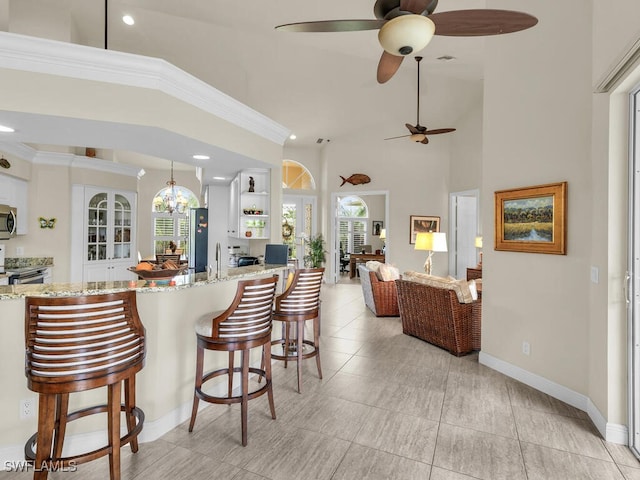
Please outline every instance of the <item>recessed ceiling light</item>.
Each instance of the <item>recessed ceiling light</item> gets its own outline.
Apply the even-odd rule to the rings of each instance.
[[[226,178],[225,177],[215,176],[214,175],[213,180],[226,180]]]
[[[130,26],[135,24],[135,22],[134,18],[130,15],[127,14],[122,17],[123,22],[128,25]]]
[[[15,129],[12,128],[7,126],[1,125],[0,126],[0,132],[5,133],[11,133],[15,132]]]
[[[291,134],[289,138],[292,140],[294,140],[298,137],[294,134]]]
[[[210,156],[202,154],[195,154],[194,156],[193,154],[193,159],[200,160],[206,160],[210,159]]]

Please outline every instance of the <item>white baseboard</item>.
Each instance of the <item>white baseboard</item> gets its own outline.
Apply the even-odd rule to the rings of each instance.
[[[155,421],[145,421],[141,432],[138,438],[140,443],[145,443],[155,441],[174,428],[190,418],[193,403],[189,401],[169,412]],[[65,437],[65,455],[74,455],[100,448],[106,444],[107,438],[106,430],[79,434]],[[0,447],[0,472],[8,470],[10,465],[14,465],[24,461],[24,444]],[[204,391],[207,393],[217,395],[226,395],[226,384],[219,383]],[[210,405],[202,400],[199,404],[198,412]],[[127,432],[123,428],[122,435]],[[239,385],[239,380],[234,383]]]
[[[479,353],[479,363],[495,370],[566,403],[587,413],[602,437],[607,441],[614,443],[628,445],[628,428],[624,425],[607,423],[606,419],[593,403],[590,398],[561,385],[483,352]]]

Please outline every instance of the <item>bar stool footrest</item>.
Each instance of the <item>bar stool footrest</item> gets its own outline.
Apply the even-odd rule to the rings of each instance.
[[[53,462],[58,463],[60,467],[68,467],[70,462],[74,462],[74,464],[80,464],[88,462],[109,454],[111,451],[111,447],[107,445],[89,452],[67,457],[56,458],[52,459]],[[134,407],[131,412],[137,421],[135,427],[120,438],[120,447],[126,445],[142,431],[145,417],[144,412],[138,407]],[[67,414],[67,423],[71,421],[91,415],[100,413],[104,413],[108,411],[108,405],[93,406]],[[36,458],[34,447],[37,443],[38,432],[35,432],[26,443],[24,449],[25,459],[30,462],[34,462]],[[121,404],[120,412],[126,412],[126,406]]]
[[[222,397],[208,394],[203,392],[202,387],[194,389],[198,398],[209,403],[228,404],[241,403],[243,398],[242,395],[228,396]],[[227,368],[223,368],[209,372],[204,375],[202,381],[202,385],[204,385],[206,381],[224,375],[228,375],[229,369]],[[272,381],[265,381],[265,384],[260,388],[248,393],[247,398],[250,400],[258,397],[266,393]],[[261,383],[262,378],[266,379],[266,374],[265,370],[253,367],[249,367],[249,373],[259,374],[259,378],[258,382]],[[241,367],[235,367],[233,370],[234,373],[241,373]]]
[[[283,360],[287,360],[289,361],[297,359],[297,351],[292,351],[287,347],[287,355],[280,355],[272,352],[271,355],[272,359]],[[303,344],[314,348],[310,351],[305,354],[303,349],[302,359],[306,359],[314,357],[318,355],[318,351],[314,343],[310,340],[303,340]],[[282,345],[284,350],[285,339],[272,340],[271,345]],[[290,339],[290,346],[297,347],[297,342]]]

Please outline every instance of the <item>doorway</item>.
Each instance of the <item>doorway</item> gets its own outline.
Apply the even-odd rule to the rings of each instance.
[[[449,253],[449,273],[456,278],[466,278],[466,268],[477,266],[479,253],[475,245],[475,238],[481,235],[478,228],[480,224],[479,213],[479,190],[466,191],[450,193],[450,198]]]
[[[284,195],[282,203],[282,243],[289,245],[289,255],[290,259],[296,259],[299,267],[304,268],[304,242],[316,234],[316,196],[294,195]]]
[[[331,241],[326,243],[330,250],[328,257],[330,274],[326,276],[328,282],[335,283],[342,281],[350,281],[348,271],[341,273],[342,260],[341,249],[348,257],[349,249],[353,249],[355,244],[371,244],[373,251],[380,250],[384,247],[384,243],[379,237],[379,230],[377,237],[374,233],[373,222],[385,229],[391,228],[388,217],[389,205],[388,191],[373,191],[369,192],[348,192],[332,193],[331,210],[334,221],[330,222],[330,235]],[[355,222],[351,222],[351,227],[355,234],[351,242],[345,239],[345,227],[349,227],[340,216],[339,207],[341,198],[357,197],[362,199],[368,206],[367,218],[357,220],[364,223],[362,228],[358,227]]]

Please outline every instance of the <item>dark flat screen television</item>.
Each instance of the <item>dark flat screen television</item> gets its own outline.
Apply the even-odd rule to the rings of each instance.
[[[265,252],[264,263],[270,265],[288,265],[288,245],[284,244],[267,244],[265,248]]]

